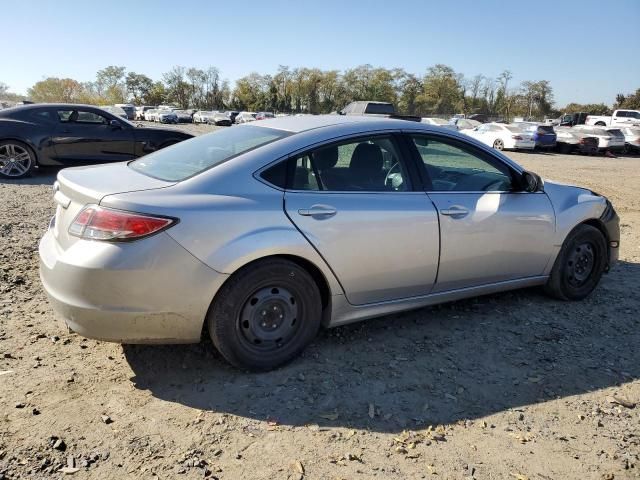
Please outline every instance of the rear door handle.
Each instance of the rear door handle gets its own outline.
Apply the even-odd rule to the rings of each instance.
[[[455,217],[461,217],[466,216],[469,212],[469,210],[465,208],[460,206],[455,205],[447,209],[440,210],[440,213],[443,215]]]
[[[329,217],[334,216],[338,211],[333,207],[325,205],[314,205],[307,209],[299,209],[298,211],[299,215],[305,216],[320,217]]]

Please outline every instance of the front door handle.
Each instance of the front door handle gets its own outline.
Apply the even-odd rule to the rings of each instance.
[[[443,215],[455,217],[461,217],[466,216],[469,212],[469,210],[461,206],[454,205],[447,209],[440,210],[440,213]]]
[[[298,211],[299,215],[306,216],[318,217],[323,218],[334,216],[337,212],[336,208],[326,205],[314,205],[307,209],[299,209]]]

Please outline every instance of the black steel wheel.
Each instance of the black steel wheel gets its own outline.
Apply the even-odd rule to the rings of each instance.
[[[580,300],[589,295],[598,284],[606,268],[608,251],[605,237],[598,229],[590,225],[580,224],[568,236],[563,245],[554,264],[550,277],[545,287],[545,291],[550,295],[563,300]]]
[[[256,262],[241,269],[230,277],[220,289],[211,305],[207,318],[209,333],[216,348],[228,362],[239,368],[256,371],[270,370],[295,358],[314,338],[321,324],[322,304],[319,289],[312,276],[298,264],[284,259],[274,258]]]

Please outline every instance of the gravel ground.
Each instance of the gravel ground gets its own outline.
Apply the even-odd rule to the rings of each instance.
[[[244,374],[224,364],[207,339],[197,346],[124,346],[85,339],[59,330],[39,283],[37,243],[54,211],[51,188],[55,172],[41,172],[28,180],[0,183],[0,401],[0,479],[62,477],[65,473],[88,479],[122,478],[317,479],[616,479],[640,477],[640,392],[640,297],[640,158],[614,158],[512,153],[514,159],[545,177],[586,186],[610,197],[620,214],[622,227],[621,260],[591,296],[578,304],[553,301],[536,289],[499,294],[400,314],[322,332],[302,357],[282,369],[264,374]],[[198,134],[212,127],[181,126]]]

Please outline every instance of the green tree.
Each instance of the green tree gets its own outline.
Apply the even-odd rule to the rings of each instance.
[[[133,103],[137,104],[141,104],[143,100],[149,93],[154,84],[152,79],[143,74],[138,74],[134,72],[129,72],[126,76],[125,81],[126,89]]]
[[[423,80],[423,89],[419,99],[422,105],[422,112],[430,114],[447,114],[454,113],[455,107],[461,99],[461,91],[458,78],[459,78],[451,67],[442,64],[438,64],[429,68],[426,75]]]
[[[559,111],[570,113],[579,112],[586,112],[590,114],[597,115],[609,115],[613,112],[610,107],[602,103],[598,104],[589,104],[569,103],[563,108]]]
[[[167,91],[163,83],[157,80],[151,87],[147,93],[143,96],[142,100],[145,105],[151,105],[156,106],[167,102]]]
[[[127,92],[125,80],[125,74],[126,68],[119,66],[110,66],[98,71],[96,75],[95,89],[98,96],[105,104],[126,103]]]
[[[640,110],[640,88],[632,94],[624,95],[620,94],[616,97],[616,101],[615,108],[631,109],[636,110]]]
[[[166,88],[166,96],[168,101],[178,104],[182,108],[188,108],[191,97],[192,87],[185,79],[185,75],[186,71],[185,67],[179,66],[174,66],[170,71],[163,74],[163,78]]]
[[[28,95],[34,102],[52,102],[79,103],[81,97],[83,93],[83,86],[78,81],[68,78],[51,77],[38,82],[28,89]]]

